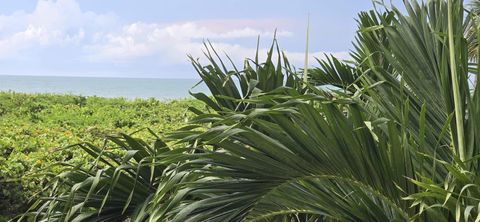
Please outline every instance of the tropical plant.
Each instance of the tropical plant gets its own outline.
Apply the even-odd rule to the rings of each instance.
[[[378,4],[375,10],[360,13],[358,21],[359,29],[351,55],[352,60],[347,63],[331,56],[319,61],[320,67],[303,72],[311,75],[302,79],[291,67],[274,42],[264,63],[259,64],[257,60],[246,62],[243,71],[234,67],[229,70],[214,50],[208,47],[207,55],[210,65],[203,66],[196,60],[191,61],[212,94],[212,98],[200,93],[193,95],[211,108],[208,113],[192,109],[198,115],[190,121],[190,125],[167,135],[166,139],[175,144],[173,148],[162,148],[163,153],[151,152],[128,165],[139,171],[131,171],[127,183],[118,182],[103,172],[114,172],[123,165],[108,165],[109,161],[104,162],[101,169],[87,172],[84,177],[67,186],[67,191],[54,190],[51,197],[37,203],[25,217],[41,214],[45,218],[61,215],[62,220],[75,213],[77,220],[84,220],[83,214],[89,214],[88,221],[113,221],[119,218],[101,218],[113,200],[112,207],[122,208],[121,217],[136,221],[363,221],[480,221],[479,155],[480,139],[480,102],[478,86],[469,84],[469,80],[476,77],[478,65],[469,50],[475,48],[468,39],[474,15],[465,16],[463,0],[432,0],[427,2],[405,1],[405,10]],[[126,187],[117,194],[107,193],[114,188],[100,187],[93,181],[105,174],[105,183]],[[83,190],[81,198],[67,203],[65,197],[76,195],[80,186]],[[129,144],[126,152],[142,153],[142,148]],[[145,183],[143,190],[138,192],[135,184]],[[93,156],[98,158],[110,152],[96,152]],[[277,64],[271,58],[277,47]]]

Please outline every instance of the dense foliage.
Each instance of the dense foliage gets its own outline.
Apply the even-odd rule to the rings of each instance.
[[[192,106],[200,107],[198,102],[190,100],[179,100],[167,102],[163,102],[153,99],[147,99],[127,100],[119,98],[106,98],[65,95],[35,94],[25,94],[9,92],[1,92],[0,97],[0,217],[17,214],[26,209],[28,200],[32,198],[36,198],[35,194],[41,193],[51,176],[61,171],[64,167],[60,165],[50,166],[57,162],[76,165],[81,164],[86,165],[93,159],[75,147],[66,149],[61,148],[83,141],[88,141],[94,144],[102,144],[104,135],[120,132],[131,133],[140,130],[135,136],[142,138],[151,138],[150,132],[141,129],[147,127],[157,132],[170,131],[180,127],[185,124],[187,116],[187,107]]]
[[[359,13],[359,28],[351,56],[353,60],[347,63],[332,57],[321,60],[317,68],[295,72],[274,42],[265,61],[247,60],[241,69],[228,65],[207,45],[206,54],[209,64],[205,66],[192,58],[193,65],[212,93],[212,98],[200,93],[193,95],[211,111],[191,109],[195,116],[188,125],[149,142],[127,135],[109,137],[104,147],[86,143],[78,145],[97,161],[87,169],[74,167],[56,177],[50,185],[53,191],[37,202],[17,220],[24,221],[218,221],[380,221],[480,221],[480,85],[475,83],[480,69],[479,50],[476,44],[480,38],[478,13],[465,10],[464,2],[459,0],[431,0],[426,2],[405,1],[405,11],[377,4],[375,10]]]

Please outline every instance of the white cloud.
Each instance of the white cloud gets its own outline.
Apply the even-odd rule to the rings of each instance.
[[[163,59],[173,63],[178,62],[182,63],[185,62],[187,54],[200,55],[203,48],[203,41],[207,39],[216,42],[225,50],[233,54],[229,49],[241,49],[241,45],[223,43],[220,41],[244,38],[254,38],[258,36],[273,36],[273,32],[247,27],[230,29],[222,32],[214,31],[208,27],[202,26],[195,22],[185,22],[176,24],[162,25],[154,23],[135,23],[124,26],[121,31],[115,33],[97,34],[94,43],[85,47],[90,54],[90,59],[100,61],[112,59],[119,60],[127,60],[141,57],[157,55]],[[289,37],[293,33],[283,30],[277,32],[277,36]]]
[[[245,58],[255,55],[255,48],[245,46],[241,44],[243,38],[254,42],[259,35],[269,38],[273,37],[273,30],[280,24],[290,24],[287,20],[264,19],[245,19],[188,21],[167,24],[163,23],[148,23],[142,22],[124,23],[114,14],[101,14],[89,11],[83,11],[75,0],[43,0],[38,2],[33,12],[18,11],[10,15],[0,15],[0,60],[13,59],[21,59],[29,56],[29,51],[43,50],[39,53],[47,59],[53,53],[49,48],[62,47],[72,48],[70,54],[79,58],[84,63],[103,64],[127,63],[134,64],[144,58],[155,58],[151,61],[169,65],[187,64],[187,53],[197,57],[203,57],[203,41],[207,39],[212,41],[216,49],[221,52],[225,52],[236,61],[240,62]],[[293,64],[303,64],[304,53],[300,52],[286,52]],[[278,30],[276,34],[281,38],[295,37],[293,33],[284,28]],[[333,53],[343,59],[348,57],[347,52]],[[312,56],[323,57],[323,52],[316,52],[309,54]],[[267,48],[262,48],[259,55],[265,55]],[[56,54],[56,59],[63,56]],[[38,54],[33,54],[32,57],[38,57]]]
[[[90,12],[83,12],[76,1],[72,0],[63,0],[53,1],[43,0],[38,2],[33,12],[27,13],[21,11],[13,13],[12,15],[0,15],[0,31],[3,35],[0,35],[0,58],[8,58],[21,56],[22,53],[30,49],[34,49],[40,47],[69,45],[82,43],[88,32],[96,29],[100,29],[110,27],[116,22],[116,17],[110,14],[100,15]]]
[[[213,30],[196,22],[186,22],[186,23],[163,25],[156,24],[136,23],[124,26],[120,32],[101,35],[97,35],[95,43],[84,48],[89,52],[91,61],[96,61],[100,62],[105,60],[128,61],[137,58],[152,56],[158,56],[163,62],[174,63],[185,63],[187,54],[197,57],[202,57],[204,48],[203,41],[206,40],[212,41],[216,50],[226,53],[236,61],[243,61],[246,57],[251,57],[255,55],[256,48],[246,47],[238,44],[223,42],[227,40],[242,38],[251,38],[253,42],[257,36],[272,37],[275,33],[259,29],[254,29],[249,27],[239,28],[235,28],[221,32]],[[345,59],[349,57],[347,52],[314,52],[309,54],[311,59],[324,57],[324,53],[331,54],[341,59]],[[288,58],[295,64],[303,64],[304,56],[304,52],[286,52]],[[289,37],[294,34],[286,30],[281,30],[276,33],[277,37]],[[267,52],[267,48],[261,48],[259,53],[264,59]]]

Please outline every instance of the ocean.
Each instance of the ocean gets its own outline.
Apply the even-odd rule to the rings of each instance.
[[[193,92],[208,92],[207,88],[203,83],[192,89],[200,80],[198,79],[166,79],[144,78],[121,78],[99,77],[68,77],[46,76],[22,76],[0,75],[0,91],[10,91],[28,93],[43,93],[66,94],[71,94],[87,96],[114,97],[123,97],[128,99],[141,98],[154,98],[162,100],[185,98],[192,98],[189,94],[189,89]]]

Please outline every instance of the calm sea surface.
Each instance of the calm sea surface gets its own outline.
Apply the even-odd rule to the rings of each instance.
[[[0,75],[0,91],[11,91],[29,93],[43,93],[72,94],[90,96],[94,95],[104,97],[123,97],[131,99],[136,98],[144,98],[171,99],[186,98],[190,97],[189,90],[196,92],[208,92],[206,86],[202,84],[192,89],[200,80],[195,79],[158,79],[136,78],[108,78],[86,77],[63,77],[41,76],[4,76]]]

